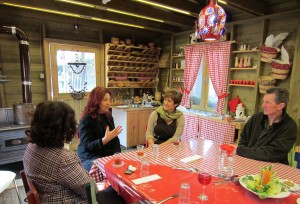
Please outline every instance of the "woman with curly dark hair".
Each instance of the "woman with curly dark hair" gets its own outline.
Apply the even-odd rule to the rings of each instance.
[[[26,134],[29,138],[29,143],[25,152],[23,161],[25,173],[28,180],[31,180],[34,184],[38,192],[41,203],[87,203],[87,196],[85,190],[85,184],[92,180],[82,166],[80,161],[76,153],[64,148],[64,142],[69,142],[73,138],[76,131],[76,127],[75,112],[69,105],[62,102],[53,102],[47,101],[37,105],[32,121],[30,129],[26,131]]]
[[[111,93],[109,90],[102,87],[95,87],[91,92],[89,96],[87,104],[81,116],[81,118],[78,133],[79,131],[80,143],[78,147],[78,154],[84,168],[88,171],[90,170],[94,160],[98,158],[112,155],[117,152],[121,152],[120,143],[118,136],[122,132],[122,127],[120,126],[115,127],[114,121],[110,111],[111,97]]]

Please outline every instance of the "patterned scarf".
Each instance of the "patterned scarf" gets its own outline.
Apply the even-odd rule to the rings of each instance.
[[[166,112],[163,108],[163,106],[160,106],[160,107],[155,110],[160,114],[160,117],[165,120],[173,120],[177,119],[182,115],[184,114],[180,111],[179,112],[176,108],[174,112],[170,114]]]

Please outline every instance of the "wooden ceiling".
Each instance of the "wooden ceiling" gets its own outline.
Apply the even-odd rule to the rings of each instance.
[[[190,14],[183,14],[170,10],[149,5],[142,3],[137,0],[112,0],[104,5],[103,0],[76,0],[77,3],[87,3],[94,8],[53,0],[0,0],[0,11],[1,7],[14,8],[15,13],[20,12],[46,19],[50,16],[58,16],[62,19],[77,19],[78,22],[83,21],[96,23],[104,29],[108,28],[112,28],[116,29],[116,25],[103,21],[108,20],[119,23],[117,29],[121,29],[125,28],[140,30],[146,30],[146,32],[160,33],[175,33],[193,29],[195,21],[201,9],[208,5],[208,0],[150,0],[153,2],[184,10],[190,12]],[[300,8],[300,0],[224,0],[228,4],[217,3],[223,7],[227,14],[227,22],[237,21],[280,12],[292,11]],[[160,22],[126,15],[117,12],[124,12],[157,19],[164,21]],[[22,5],[28,7],[27,9],[16,7],[10,4]],[[142,27],[143,28],[137,28],[129,26],[123,26],[124,23]],[[47,12],[35,10],[32,8],[47,9]],[[77,17],[69,16],[76,13]]]

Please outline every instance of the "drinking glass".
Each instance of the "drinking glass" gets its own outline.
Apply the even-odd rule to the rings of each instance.
[[[152,149],[152,155],[156,157],[160,156],[159,155],[159,145],[157,144],[153,144]]]
[[[188,183],[182,183],[180,186],[179,204],[189,204],[190,202],[190,184]]]
[[[116,166],[120,166],[122,164],[121,153],[115,153],[114,156],[114,165]]]
[[[150,172],[149,173],[150,162],[146,160],[142,160],[141,162],[140,175],[142,177],[149,176]]]
[[[204,192],[205,190],[205,186],[209,184],[211,182],[212,178],[211,173],[207,170],[205,170],[201,172],[198,175],[198,180],[201,185],[202,183],[202,194],[200,194],[198,198],[201,200],[208,200],[208,196],[207,195],[206,196]]]
[[[141,159],[142,158],[145,156],[144,153],[144,145],[137,145],[137,152],[136,153],[137,157]]]

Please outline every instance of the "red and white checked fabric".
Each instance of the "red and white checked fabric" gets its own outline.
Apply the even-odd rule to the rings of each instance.
[[[230,42],[221,42],[201,44],[194,46],[185,46],[185,60],[184,83],[185,88],[181,105],[187,108],[190,108],[190,92],[194,86],[202,59],[203,54],[204,54],[208,67],[210,77],[212,81],[213,86],[216,92],[218,97],[218,101],[216,109],[217,113],[222,113],[224,106],[225,102],[225,98],[227,94],[226,90],[227,84],[229,65],[230,49],[231,47]]]
[[[188,46],[184,48],[185,50],[185,59],[184,78],[184,91],[181,105],[187,108],[190,108],[190,93],[193,87],[197,77],[201,61],[204,51],[204,47],[200,46]]]
[[[225,41],[223,42],[213,43],[209,43],[204,45],[205,51],[205,56],[206,62],[208,66],[209,74],[211,80],[216,93],[218,97],[218,101],[217,105],[216,110],[218,113],[222,113],[223,109],[224,109],[225,99],[227,95],[227,82],[228,78],[229,66],[230,51],[231,45],[229,41]]]
[[[193,138],[197,138],[198,137],[199,125],[199,117],[195,116],[192,116],[184,114],[185,120],[184,130],[181,139],[183,141],[188,140]]]
[[[219,144],[225,144],[225,143],[229,144],[233,144],[234,142],[235,130],[235,126],[228,123],[222,123],[215,121],[199,117],[199,135],[198,137],[206,139],[211,140]]]
[[[159,146],[160,149],[159,158],[152,156],[150,148],[145,148],[146,158],[150,163],[154,164],[158,164],[173,167],[171,166],[190,167],[197,167],[200,171],[208,168],[215,177],[217,175],[218,155],[220,145],[210,140],[206,140],[201,138],[197,138],[186,141],[182,141],[180,145],[180,149],[175,148],[172,144],[164,145]],[[256,174],[260,172],[260,167],[264,167],[273,164],[273,169],[278,177],[282,179],[291,179],[296,183],[300,183],[300,169],[286,165],[278,163],[263,162],[242,157],[234,154],[234,173],[240,176],[247,175]],[[96,159],[94,165],[96,165],[101,172],[105,175],[104,165],[114,157],[112,156]],[[180,159],[191,156],[197,154],[202,156],[202,159],[187,164],[180,162]],[[130,160],[139,161],[139,160],[136,156],[136,151],[121,153],[121,157],[126,160]],[[168,156],[175,157],[175,160],[167,161]],[[295,192],[294,194],[300,195],[300,192]],[[124,185],[123,182],[120,186]],[[138,165],[137,168],[141,168]]]
[[[95,159],[94,164],[91,168],[89,172],[89,175],[93,178],[95,179],[96,183],[103,181],[103,180],[107,178],[103,175],[99,169],[97,163],[96,165],[96,161]]]

